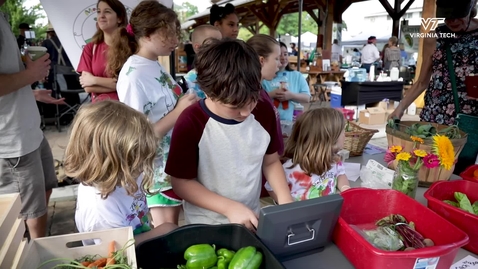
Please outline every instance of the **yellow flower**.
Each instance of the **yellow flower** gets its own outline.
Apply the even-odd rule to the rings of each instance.
[[[407,152],[402,152],[398,154],[397,153],[396,160],[401,161],[409,161],[410,157],[411,159],[411,154]]]
[[[425,143],[423,142],[425,141],[421,138],[416,136],[412,136],[410,137],[412,141],[417,142],[421,144]]]
[[[419,157],[423,157],[422,158],[426,156],[427,154],[427,152],[426,151],[417,149],[418,150],[414,150],[413,154],[414,152],[415,156]]]
[[[454,164],[455,162],[455,156],[454,147],[449,138],[445,136],[441,135],[436,135],[432,138],[434,142],[432,148],[434,154],[437,155],[440,161],[440,165],[444,167],[446,170],[450,170]]]
[[[400,153],[402,150],[403,149],[402,146],[393,146],[390,148],[390,152],[395,153]]]

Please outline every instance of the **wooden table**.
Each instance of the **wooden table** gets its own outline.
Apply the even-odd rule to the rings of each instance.
[[[328,94],[329,92],[325,84],[326,81],[332,81],[336,82],[340,85],[343,78],[345,71],[318,71],[320,72],[308,71],[308,77],[311,96],[313,97],[312,102],[317,101],[330,101]]]

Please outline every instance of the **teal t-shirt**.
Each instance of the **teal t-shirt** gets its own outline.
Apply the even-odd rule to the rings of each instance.
[[[277,73],[275,78],[269,81],[263,80],[262,85],[264,89],[268,92],[270,92],[278,88],[279,88],[281,80],[283,79],[284,73],[287,78],[288,86],[289,90],[294,93],[301,93],[306,94],[310,96],[310,90],[309,86],[307,82],[301,73],[297,71],[281,71]],[[281,120],[289,121],[293,121],[293,116],[294,106],[292,102],[290,102],[295,100],[289,100],[289,106],[287,110],[283,109],[282,104],[279,104],[278,110],[280,115]]]
[[[195,69],[193,69],[189,71],[184,77],[188,83],[189,88],[192,88],[200,98],[205,98],[205,96],[204,92],[200,89],[199,84],[197,84],[197,73]]]

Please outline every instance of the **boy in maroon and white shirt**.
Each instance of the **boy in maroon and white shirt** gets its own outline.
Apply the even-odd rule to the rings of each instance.
[[[261,176],[263,172],[272,188],[277,193],[279,205],[293,201],[277,151],[282,137],[278,136],[274,112],[271,102],[260,97],[261,81],[261,64],[255,51],[242,41],[230,40],[220,40],[204,45],[197,57],[196,68],[198,73],[197,82],[208,97],[183,111],[175,125],[165,172],[171,176],[173,189],[177,195],[184,199],[185,220],[187,224],[212,224],[235,223],[243,224],[250,229],[257,227],[260,207]]]

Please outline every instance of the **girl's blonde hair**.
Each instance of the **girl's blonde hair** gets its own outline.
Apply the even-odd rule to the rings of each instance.
[[[331,169],[332,165],[336,160],[335,156],[338,150],[335,146],[339,138],[345,127],[345,118],[341,112],[332,108],[319,108],[304,112],[297,120],[294,125],[291,135],[287,141],[284,153],[285,157],[291,159],[293,164],[290,168],[299,165],[304,172],[310,176],[311,174],[322,175]]]
[[[106,100],[96,103],[82,106],[75,118],[71,130],[70,139],[65,154],[64,167],[66,176],[78,179],[82,184],[95,187],[101,192],[101,197],[105,199],[118,187],[123,187],[132,197],[138,190],[137,178],[144,172],[141,187],[142,191],[150,194],[149,189],[152,183],[154,162],[158,143],[151,124],[145,115],[119,102]]]

